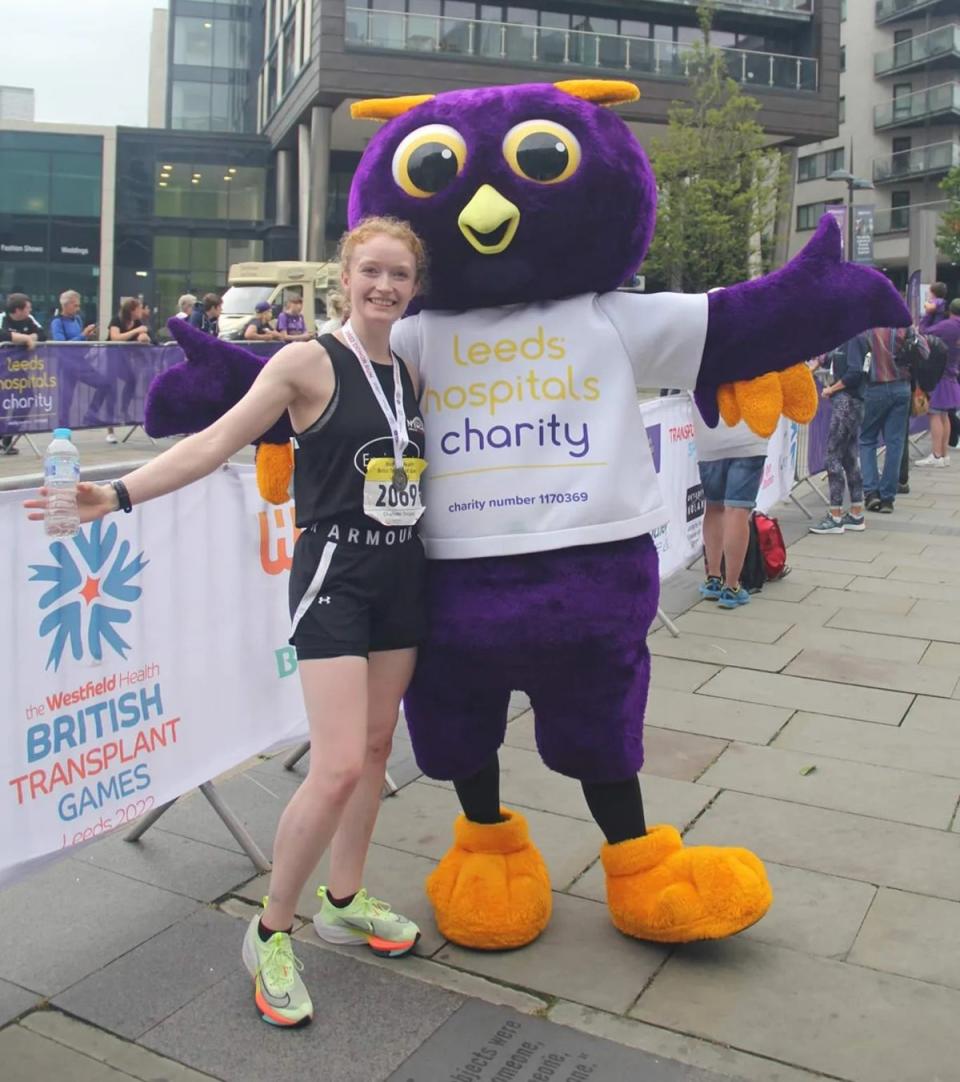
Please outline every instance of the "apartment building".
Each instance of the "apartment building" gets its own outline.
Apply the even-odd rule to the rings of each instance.
[[[960,6],[956,0],[845,0],[841,26],[840,121],[838,136],[804,148],[798,153],[790,250],[795,251],[805,243],[825,206],[851,201],[855,206],[874,206],[874,261],[901,287],[912,270],[921,270],[922,281],[946,280],[955,294],[960,286],[960,269],[948,263],[936,250],[934,232],[945,199],[938,184],[951,168],[960,164]],[[861,184],[826,179],[834,171],[847,172]],[[873,190],[861,185],[864,181],[874,184]]]

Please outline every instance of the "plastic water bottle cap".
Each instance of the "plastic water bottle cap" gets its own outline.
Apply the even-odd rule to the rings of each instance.
[[[56,439],[62,439],[69,440],[72,435],[72,430],[68,428],[58,428],[53,431],[53,437]]]

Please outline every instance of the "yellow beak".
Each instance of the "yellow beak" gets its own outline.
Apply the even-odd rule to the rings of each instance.
[[[458,225],[465,238],[475,250],[484,255],[491,255],[503,252],[510,244],[519,225],[520,213],[517,207],[498,193],[491,185],[483,184],[458,216]]]

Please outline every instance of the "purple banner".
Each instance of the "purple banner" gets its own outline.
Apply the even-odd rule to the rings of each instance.
[[[181,348],[174,343],[164,345],[50,342],[38,344],[34,349],[23,346],[3,346],[0,350],[0,435],[48,432],[59,426],[74,429],[103,427],[107,425],[142,424],[146,391],[156,374],[185,359]],[[269,355],[281,347],[279,343],[256,347],[253,352]]]
[[[823,472],[826,467],[826,452],[831,413],[831,401],[821,397],[818,412],[808,427],[808,471],[811,476]],[[911,435],[927,429],[929,422],[928,415],[911,417],[910,428]]]

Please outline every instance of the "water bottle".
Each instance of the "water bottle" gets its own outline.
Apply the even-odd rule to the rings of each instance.
[[[53,439],[46,451],[44,467],[45,478],[44,483],[48,493],[44,524],[47,535],[54,537],[68,537],[78,533],[80,522],[77,501],[77,485],[80,475],[79,451],[71,441],[71,429],[59,428],[53,431]]]

